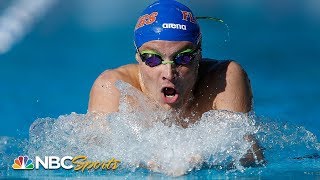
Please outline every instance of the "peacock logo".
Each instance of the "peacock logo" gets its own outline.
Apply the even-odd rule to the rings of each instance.
[[[14,164],[12,166],[13,169],[18,170],[30,170],[34,169],[34,167],[33,160],[28,158],[28,156],[20,156],[15,159],[14,160]]]

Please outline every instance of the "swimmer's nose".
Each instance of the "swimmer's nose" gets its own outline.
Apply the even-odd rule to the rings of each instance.
[[[163,64],[162,67],[163,65],[162,78],[164,80],[168,80],[170,81],[174,79],[175,74],[175,70],[174,66],[173,68],[174,64]]]

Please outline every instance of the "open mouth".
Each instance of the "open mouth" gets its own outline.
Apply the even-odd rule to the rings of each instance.
[[[166,87],[162,89],[162,91],[166,97],[174,97],[176,94],[176,90],[173,88]]]
[[[176,89],[174,88],[168,87],[164,87],[161,92],[163,93],[163,98],[164,102],[169,104],[174,103],[176,102],[178,98],[178,94]]]

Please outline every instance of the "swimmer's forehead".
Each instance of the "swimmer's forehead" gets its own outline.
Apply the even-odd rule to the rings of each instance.
[[[194,44],[188,41],[174,41],[158,40],[155,40],[144,43],[139,49],[142,50],[152,50],[160,52],[163,50],[167,49],[174,50],[178,51],[188,49],[192,49],[196,48]]]

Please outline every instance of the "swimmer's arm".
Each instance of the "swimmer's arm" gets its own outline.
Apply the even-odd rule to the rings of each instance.
[[[92,113],[103,114],[107,114],[113,112],[117,112],[118,110],[120,94],[119,90],[115,87],[114,83],[118,80],[121,79],[121,75],[115,70],[110,70],[103,72],[95,81],[91,89],[88,107],[88,111]]]
[[[252,110],[252,94],[250,82],[248,77],[246,73],[238,63],[231,61],[228,66],[226,72],[226,78],[225,80],[226,84],[225,91],[217,95],[216,99],[213,103],[213,108],[232,111],[237,112],[241,112],[246,113]],[[259,145],[257,140],[251,135],[244,137],[246,141],[253,143],[252,144],[251,150],[249,150],[247,154],[240,161],[242,165],[246,167],[260,165],[264,163],[264,158],[263,154],[262,149]]]

